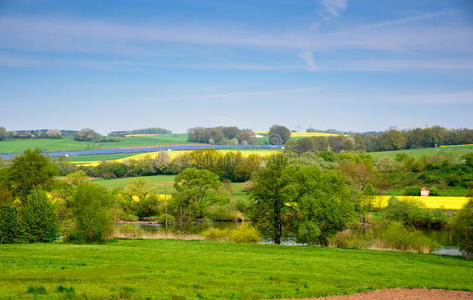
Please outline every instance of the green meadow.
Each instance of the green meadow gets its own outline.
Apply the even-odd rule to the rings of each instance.
[[[36,148],[45,149],[49,152],[55,152],[81,150],[86,150],[106,148],[121,147],[155,146],[169,144],[195,144],[195,143],[187,141],[187,134],[161,134],[163,135],[151,136],[146,136],[124,137],[117,138],[121,142],[98,142],[76,141],[70,136],[66,136],[59,139],[13,139],[4,141],[0,141],[0,154],[16,153],[20,153],[27,149],[34,149]]]
[[[462,258],[388,251],[350,250],[300,246],[281,246],[258,244],[239,244],[224,242],[168,240],[118,240],[107,244],[77,245],[59,243],[49,244],[0,245],[0,294],[2,298],[61,299],[68,297],[114,299],[250,299],[295,297],[299,298],[346,294],[385,288],[434,288],[473,291],[473,262]]]
[[[462,156],[469,153],[473,153],[473,145],[466,145],[462,146],[453,146],[445,147],[427,148],[404,150],[387,151],[373,152],[368,152],[373,158],[376,161],[383,157],[389,157],[393,159],[395,158],[397,154],[401,153],[405,153],[413,158],[417,159],[423,156],[428,155],[426,156],[433,155],[439,153],[445,153],[451,155],[455,159],[460,160]]]
[[[150,187],[150,191],[158,193],[164,193],[164,189],[166,188],[167,192],[172,192],[174,191],[173,187],[175,175],[158,175],[154,176],[129,177],[124,178],[112,179],[107,180],[101,179],[97,179],[92,181],[103,186],[111,190],[115,188],[125,187],[131,182],[141,179],[145,180]]]

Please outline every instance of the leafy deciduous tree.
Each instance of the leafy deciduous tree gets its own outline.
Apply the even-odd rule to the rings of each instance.
[[[52,242],[57,238],[58,230],[58,217],[54,207],[44,190],[33,190],[24,202],[21,209],[21,223],[25,240],[32,242]]]
[[[101,242],[109,240],[113,232],[113,218],[111,210],[112,204],[111,196],[105,188],[96,184],[87,182],[79,184],[72,196],[72,212],[74,224],[72,229],[66,236],[66,240],[78,243],[86,243]]]
[[[23,199],[27,197],[33,189],[37,188],[42,189],[47,189],[52,184],[54,176],[57,174],[57,168],[51,163],[50,158],[42,155],[40,149],[34,150],[25,150],[24,154],[16,157],[13,159],[12,164],[8,169],[8,179],[13,196],[18,196]]]
[[[217,175],[207,170],[201,170],[193,168],[188,168],[175,177],[174,187],[176,191],[172,198],[173,202],[177,204],[178,211],[177,213],[179,220],[179,224],[181,231],[182,229],[183,222],[187,223],[192,219],[199,216],[202,216],[204,211],[208,205],[206,198],[207,193],[211,190],[216,190],[221,184]]]

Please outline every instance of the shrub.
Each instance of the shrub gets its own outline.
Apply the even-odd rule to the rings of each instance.
[[[262,240],[260,235],[258,231],[248,223],[243,223],[239,228],[235,229],[230,232],[230,236],[231,240],[237,243],[256,243]]]
[[[230,233],[228,229],[227,230],[223,230],[212,227],[211,228],[202,233],[205,238],[209,240],[227,240],[231,239],[229,237]]]
[[[105,188],[95,184],[86,182],[79,185],[73,194],[72,199],[72,212],[74,224],[72,228],[66,235],[66,241],[77,243],[86,243],[101,242],[109,240],[112,236],[114,223],[111,213],[111,196]]]
[[[423,233],[414,229],[409,229],[401,223],[397,222],[387,223],[383,221],[365,226],[364,226],[339,232],[335,238],[331,239],[331,245],[343,248],[386,248],[406,251],[429,252],[430,250],[438,247],[438,245],[425,236]]]
[[[390,248],[402,250],[408,250],[420,252],[424,252],[431,249],[439,246],[434,243],[421,232],[414,229],[410,230],[405,227],[400,223],[394,222],[387,226],[387,227],[381,235],[382,242],[386,248]]]
[[[347,229],[343,231],[339,232],[333,237],[330,240],[330,245],[335,247],[351,249],[354,248],[360,249],[372,247],[373,239],[367,230],[363,230],[362,228],[356,228],[354,229]]]
[[[37,295],[45,295],[47,294],[46,289],[42,286],[28,286],[27,291],[27,293],[29,293]]]
[[[1,207],[0,213],[0,244],[4,244],[17,243],[19,239],[19,233],[20,233],[18,221],[18,214],[16,208],[11,204],[6,204]]]
[[[159,212],[160,208],[160,204],[155,194],[149,194],[138,202],[137,215],[140,217],[147,217],[155,215]]]
[[[166,219],[166,215],[164,214],[163,214],[159,216],[158,221],[160,223],[165,224]],[[168,224],[176,222],[175,221],[175,219],[173,215],[168,214],[167,217]]]
[[[67,287],[60,285],[58,285],[56,289],[57,294],[58,293],[62,293],[73,294],[75,293],[75,291],[74,287],[70,286],[72,287]]]
[[[410,186],[412,187],[407,187],[404,192],[404,195],[409,196],[420,196],[421,188],[418,186]]]
[[[207,214],[207,217],[213,220],[237,220],[240,215],[240,214],[235,208],[233,204],[234,203],[229,203],[225,205],[216,205],[210,208]]]
[[[209,240],[228,241],[232,241],[238,243],[256,243],[262,240],[262,239],[258,231],[248,223],[243,223],[239,228],[231,230],[227,229],[222,230],[215,228],[211,228],[204,232],[203,233],[204,237]]]
[[[31,242],[53,242],[57,237],[59,229],[59,220],[53,205],[44,191],[40,190],[33,190],[31,193],[23,204],[21,212],[22,212],[21,219],[21,225],[23,229],[25,240]]]
[[[432,187],[431,189],[430,187],[429,195],[432,196],[438,196],[439,194],[438,189],[436,187]]]
[[[458,186],[460,183],[461,177],[459,175],[455,174],[450,174],[447,179],[448,185],[453,186]]]
[[[129,224],[125,224],[119,227],[119,232],[127,238],[131,238],[135,239],[140,238],[144,235],[144,230],[141,228],[137,226]]]
[[[442,228],[448,223],[448,216],[440,211],[429,211],[421,208],[420,202],[408,200],[400,201],[393,196],[389,201],[387,206],[382,213],[382,216],[387,220],[399,222],[407,226],[423,227],[428,228]]]
[[[453,219],[450,225],[450,230],[452,231],[454,238],[457,242],[459,247],[463,252],[465,256],[473,257],[473,200],[470,200],[464,207],[464,208],[457,213]]]
[[[251,181],[248,181],[244,182],[242,186],[242,191],[245,192],[246,192],[255,184]]]

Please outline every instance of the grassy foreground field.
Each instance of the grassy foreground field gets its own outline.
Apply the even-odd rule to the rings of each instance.
[[[71,151],[78,150],[84,150],[119,147],[130,147],[171,144],[195,144],[195,143],[187,141],[187,134],[161,134],[163,135],[151,136],[123,137],[117,138],[121,142],[90,142],[76,141],[70,136],[63,137],[60,139],[15,139],[3,141],[0,142],[0,154],[16,153],[20,153],[27,149],[33,149],[38,148],[45,149],[49,152]]]
[[[398,287],[407,288],[433,288],[463,290],[473,290],[473,261],[467,261],[461,258],[387,251],[351,250],[312,247],[225,243],[200,241],[158,240],[121,240],[103,245],[34,244],[0,245],[0,295],[4,298],[62,298],[70,294],[95,298],[110,298],[197,299],[201,298],[222,299],[253,299],[260,298],[309,297],[355,293],[361,291]]]

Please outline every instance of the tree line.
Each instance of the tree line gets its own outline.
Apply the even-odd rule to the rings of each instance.
[[[427,128],[420,128],[405,130],[390,129],[376,136],[370,135],[361,135],[365,142],[367,151],[383,151],[407,149],[414,149],[436,147],[444,145],[452,145],[473,144],[473,129],[448,129],[438,126],[434,126]]]
[[[42,139],[46,138],[51,139],[58,139],[64,136],[71,136],[77,132],[77,131],[70,130],[48,129],[25,130],[7,131],[4,127],[0,127],[0,141],[8,139]]]
[[[161,128],[145,128],[143,129],[127,130],[117,131],[113,131],[108,134],[108,136],[118,137],[122,137],[126,135],[139,134],[171,134],[172,132],[173,131]]]
[[[209,144],[215,144],[238,145],[248,145],[256,143],[255,134],[251,129],[240,129],[237,127],[227,127],[222,126],[218,127],[213,127],[209,128],[199,127],[190,128],[188,131],[188,141],[193,142]]]
[[[300,153],[315,151],[322,151],[331,150],[337,153],[343,151],[348,152],[352,151],[361,152],[365,151],[369,152],[427,148],[451,145],[473,144],[473,129],[448,129],[438,126],[428,128],[418,128],[410,130],[402,130],[392,129],[378,133],[371,132],[363,134],[342,135],[323,137],[308,137],[295,140],[288,140],[286,143],[287,149]]]

